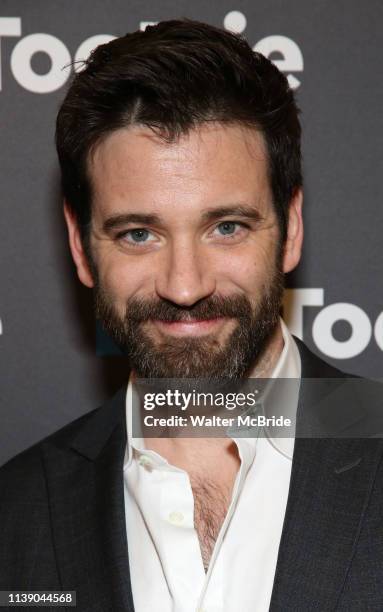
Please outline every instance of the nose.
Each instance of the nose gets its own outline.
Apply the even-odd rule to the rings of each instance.
[[[198,250],[198,246],[190,241],[180,240],[169,246],[166,255],[166,260],[158,271],[155,288],[158,296],[162,298],[184,307],[191,306],[202,299],[208,297],[214,293],[216,286],[213,274],[210,271],[203,253]]]

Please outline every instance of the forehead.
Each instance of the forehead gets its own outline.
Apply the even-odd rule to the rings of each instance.
[[[267,151],[263,137],[257,130],[237,125],[226,125],[212,123],[202,125],[173,141],[169,142],[155,134],[149,128],[137,126],[120,129],[108,135],[93,150],[89,160],[89,172],[93,194],[93,205],[101,209],[108,209],[112,206],[126,206],[131,202],[142,207],[149,206],[161,207],[175,205],[182,206],[208,206],[228,200],[270,199],[267,166]]]

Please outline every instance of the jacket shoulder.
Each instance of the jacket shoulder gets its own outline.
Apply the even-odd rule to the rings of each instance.
[[[302,378],[326,378],[330,379],[335,378],[358,378],[357,376],[345,372],[330,364],[312,352],[304,342],[297,337],[293,336],[295,342],[299,351],[302,365]]]
[[[28,493],[28,499],[37,501],[46,496],[45,483],[44,451],[51,446],[65,450],[72,446],[84,449],[85,453],[90,449],[97,447],[99,439],[101,445],[107,431],[112,429],[116,421],[123,416],[125,408],[125,399],[126,388],[122,387],[110,398],[97,408],[90,411],[79,417],[12,458],[0,468],[0,499],[19,499]]]
[[[60,446],[75,437],[77,433],[90,418],[100,410],[100,407],[90,411],[74,420],[30,447],[16,455],[0,467],[0,499],[7,502],[12,502],[22,501],[28,494],[28,499],[32,502],[41,502],[46,496],[43,456],[43,447],[48,443],[52,443]]]

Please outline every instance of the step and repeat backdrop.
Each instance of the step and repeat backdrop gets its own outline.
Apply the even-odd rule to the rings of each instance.
[[[92,312],[92,294],[78,283],[67,246],[54,145],[54,120],[76,61],[84,59],[97,44],[164,19],[186,17],[201,20],[243,34],[254,49],[269,57],[287,76],[302,109],[306,232],[303,260],[298,270],[288,278],[284,313],[291,330],[322,358],[349,372],[376,378],[383,378],[382,236],[383,232],[383,82],[381,75],[383,4],[377,0],[362,3],[358,0],[283,1],[279,0],[215,1],[157,0],[0,0],[1,234],[0,245],[0,407],[1,429],[0,463],[99,404],[126,380],[129,366],[96,326]]]

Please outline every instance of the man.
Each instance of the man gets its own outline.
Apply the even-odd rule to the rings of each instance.
[[[193,21],[169,21],[100,46],[73,81],[58,115],[56,140],[61,169],[70,247],[80,281],[94,290],[97,316],[131,360],[130,383],[102,407],[84,416],[9,462],[1,471],[1,589],[76,591],[79,611],[234,611],[381,610],[383,606],[381,515],[381,440],[358,439],[352,427],[360,421],[355,397],[340,418],[351,437],[317,439],[315,425],[328,406],[327,397],[341,389],[342,373],[316,358],[291,335],[279,316],[284,274],[295,268],[300,258],[303,235],[299,121],[294,97],[283,74],[236,35]],[[292,403],[299,433],[307,426],[311,436],[281,439],[276,436],[153,437],[132,431],[134,385],[137,379],[204,379],[215,381],[326,379],[313,403],[303,385]]]

